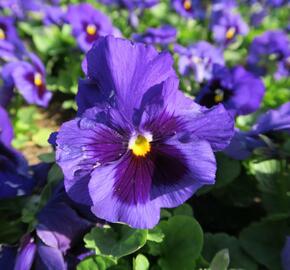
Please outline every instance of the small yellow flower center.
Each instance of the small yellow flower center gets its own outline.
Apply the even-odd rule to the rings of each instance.
[[[42,75],[38,72],[37,71],[34,75],[34,84],[39,87],[40,86],[41,86],[43,82],[42,79]]]
[[[193,56],[192,59],[193,63],[198,64],[202,63],[202,59],[201,58],[197,56]]]
[[[226,35],[226,39],[230,40],[231,39],[233,38],[236,32],[236,31],[235,27],[231,27],[227,30]]]
[[[142,135],[138,135],[138,136],[129,142],[129,147],[136,156],[140,156],[144,157],[151,150],[150,139],[149,139]]]
[[[183,4],[185,10],[189,11],[192,7],[192,5],[191,0],[185,0]]]
[[[88,26],[87,24],[86,31],[89,35],[95,35],[97,30],[97,29],[96,25],[92,24],[89,24]]]
[[[217,103],[219,103],[223,101],[224,99],[224,92],[220,89],[216,89],[218,90],[215,90],[214,102]]]
[[[4,40],[6,37],[4,30],[0,28],[0,40]]]

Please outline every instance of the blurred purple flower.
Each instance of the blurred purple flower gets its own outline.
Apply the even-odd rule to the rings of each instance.
[[[171,4],[176,11],[177,12],[182,16],[186,18],[199,19],[203,19],[205,16],[205,9],[203,5],[202,6],[202,1],[198,0],[171,0]]]
[[[254,73],[258,75],[263,76],[270,72],[274,72],[277,79],[289,76],[290,68],[290,43],[286,33],[279,30],[270,30],[259,36],[254,39],[250,47],[249,52],[247,63],[250,70]]]
[[[275,110],[270,110],[260,116],[256,123],[250,131],[244,132],[237,130],[229,146],[226,148],[224,152],[233,158],[243,160],[248,158],[256,148],[262,147],[266,147],[265,142],[261,139],[260,135],[264,135],[268,136],[273,137],[273,135],[281,132],[285,132],[290,134],[290,102],[284,104]]]
[[[215,179],[216,164],[213,151],[221,150],[227,146],[233,133],[233,119],[221,105],[208,110],[198,105],[183,95],[178,89],[178,80],[172,67],[173,59],[168,53],[158,54],[153,47],[142,44],[133,44],[129,41],[108,36],[97,41],[87,55],[88,78],[80,81],[77,99],[80,117],[63,124],[57,137],[56,161],[61,167],[65,176],[65,188],[71,198],[75,201],[89,205],[96,216],[111,222],[124,222],[133,227],[142,228],[151,228],[159,221],[161,207],[175,207],[191,197],[197,189],[206,184],[213,184]]]
[[[233,115],[242,115],[249,114],[256,111],[259,107],[265,92],[265,88],[262,81],[249,72],[247,72],[242,66],[238,66],[230,70],[225,67],[222,67],[218,65],[214,65],[212,78],[201,90],[196,99],[198,103],[209,108],[217,104],[222,103],[228,111],[229,110]]]
[[[77,243],[82,240],[82,236],[91,228],[93,224],[89,221],[79,216],[69,203],[69,200],[65,192],[62,183],[54,192],[53,196],[44,208],[40,212],[37,217],[38,221],[38,224],[36,228],[36,232],[37,236],[41,239],[44,244],[50,247],[55,248],[62,252],[64,254]]]
[[[171,43],[175,42],[176,38],[177,32],[175,28],[169,25],[164,25],[158,28],[148,28],[145,32],[141,34],[137,33],[132,35],[133,40],[137,42],[142,42],[147,44],[160,45],[167,45]]]
[[[232,10],[230,9],[225,9],[217,11],[216,11],[212,13],[211,28],[213,32],[213,37],[216,43],[222,45],[222,46],[226,46],[235,41],[236,41],[237,36],[243,36],[247,34],[249,30],[247,25],[240,15]]]
[[[159,0],[99,0],[99,2],[100,2],[107,5],[117,5],[121,7],[126,8],[129,10],[138,9],[136,8],[143,9],[150,8],[159,3]]]
[[[212,78],[213,66],[215,64],[224,65],[223,52],[209,43],[205,41],[200,41],[194,44],[193,44],[186,48],[179,45],[175,45],[175,52],[179,54],[179,59],[178,63],[179,71],[182,76],[189,75],[193,72],[195,79],[198,83],[201,83]]]
[[[104,14],[97,10],[89,4],[83,3],[84,4],[73,5],[69,6],[66,17],[69,24],[72,26],[73,34],[77,40],[79,47],[85,52],[89,50],[94,42],[101,36],[112,35],[120,35],[117,30],[113,26],[109,18]]]
[[[12,148],[11,143],[13,136],[13,131],[12,126],[7,113],[0,105],[0,199],[9,198],[17,196],[25,195],[30,194],[34,186],[34,180],[28,173],[28,167],[27,163],[22,155]]]
[[[14,19],[11,17],[6,17],[0,16],[0,58],[7,61],[19,59],[24,52],[24,47],[21,41],[18,36],[16,29],[14,25]]]
[[[3,67],[2,71],[4,83],[0,93],[3,93],[4,98],[0,98],[0,100],[7,100],[7,96],[11,98],[11,85],[17,88],[19,92],[29,104],[36,104],[40,106],[47,107],[50,100],[52,96],[51,92],[47,91],[46,86],[45,78],[46,74],[45,69],[42,62],[35,54],[29,53],[28,55],[31,61],[31,63],[25,61],[21,61],[13,62],[7,64]]]
[[[281,258],[283,270],[290,270],[290,236],[287,236],[286,239],[285,244],[281,253]]]

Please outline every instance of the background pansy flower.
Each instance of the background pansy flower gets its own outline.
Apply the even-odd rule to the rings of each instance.
[[[171,0],[171,4],[172,6],[176,11],[178,13],[182,16],[186,18],[197,19],[203,19],[205,16],[205,8],[202,4],[202,1],[198,0]]]
[[[50,100],[53,94],[47,90],[46,85],[46,75],[45,68],[43,64],[39,58],[35,54],[30,53],[28,55],[31,61],[30,62],[22,61],[14,62],[6,64],[3,68],[2,73],[4,72],[5,74],[3,86],[5,89],[2,91],[8,91],[7,88],[11,87],[11,82],[13,82],[14,86],[29,104],[35,104],[40,106],[47,107]]]
[[[215,64],[224,65],[223,52],[209,43],[205,41],[200,41],[194,44],[193,44],[186,48],[179,45],[175,45],[174,51],[179,54],[178,64],[179,72],[183,75],[189,75],[193,72],[195,80],[200,83],[204,82],[203,81],[211,79],[212,75],[213,65]]]
[[[264,95],[265,89],[263,82],[257,77],[240,66],[230,69],[218,65],[214,65],[212,79],[204,86],[196,97],[196,101],[200,104],[209,108],[220,103],[224,105],[226,109],[230,111],[234,115],[245,115],[256,111],[259,107]]]
[[[33,188],[35,181],[28,175],[28,167],[27,163],[21,154],[12,148],[11,144],[13,137],[13,130],[11,122],[9,118],[8,114],[5,109],[0,106],[0,199],[8,198],[12,198],[12,197],[30,194]]]
[[[116,34],[117,36],[121,34],[113,26],[110,20],[106,15],[99,11],[89,4],[85,3],[81,3],[83,4],[73,5],[69,6],[66,17],[67,21],[72,27],[73,34],[77,40],[79,47],[85,52],[89,50],[94,42],[100,37],[103,36]]]
[[[150,228],[157,224],[160,216],[160,207],[175,207],[191,197],[197,189],[206,184],[214,184],[216,165],[213,151],[221,150],[227,146],[233,133],[233,119],[221,105],[208,110],[198,105],[178,91],[178,80],[172,68],[173,58],[167,53],[158,54],[153,47],[107,36],[97,41],[87,55],[87,78],[80,81],[77,101],[79,108],[79,117],[63,124],[57,136],[56,160],[61,167],[65,177],[65,188],[71,198],[78,202],[89,205],[96,216],[111,222],[124,222],[133,227],[142,228]]]
[[[35,270],[50,269],[58,269],[62,270],[69,269],[74,269],[76,266],[73,262],[79,263],[77,257],[79,252],[75,250],[73,254],[72,249],[78,246],[84,235],[94,225],[89,220],[82,218],[79,214],[71,205],[70,201],[65,192],[63,186],[62,182],[54,191],[51,198],[42,210],[41,209],[37,216],[37,223],[35,233],[23,237],[17,256],[10,258],[14,260],[15,268],[13,269],[22,269],[23,265],[26,265],[27,269],[31,269],[33,264]],[[72,256],[73,263],[70,260]]]
[[[0,58],[7,61],[14,60],[16,60],[20,58],[24,51],[24,48],[21,41],[18,36],[14,23],[14,19],[11,17],[5,17],[0,15]]]
[[[278,30],[272,30],[264,33],[260,36],[256,37],[253,41],[249,49],[249,53],[247,61],[248,67],[255,74],[263,76],[270,72],[271,73],[275,73],[276,78],[285,77],[289,76],[290,64],[290,43],[287,34],[282,31]]]
[[[240,15],[233,10],[229,9],[224,9],[212,13],[211,24],[211,28],[215,42],[223,46],[227,46],[231,43],[235,42],[238,36],[243,36],[247,34],[249,30],[246,23]]]
[[[167,45],[176,41],[177,30],[173,27],[169,25],[163,25],[163,26],[156,28],[148,28],[145,32],[140,34],[138,33],[132,35],[132,39],[137,42],[142,42],[148,44],[163,45]]]
[[[237,129],[233,138],[229,146],[225,150],[224,152],[233,158],[243,160],[248,158],[252,153],[256,149],[262,147],[266,147],[265,143],[262,139],[260,135],[267,136],[275,141],[275,137],[280,133],[286,133],[290,134],[290,102],[287,102],[278,108],[270,110],[260,116],[257,121],[255,125],[248,131],[241,131]]]

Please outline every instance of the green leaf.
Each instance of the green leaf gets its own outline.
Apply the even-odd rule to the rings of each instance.
[[[42,154],[38,156],[39,160],[46,163],[51,163],[55,162],[55,154],[53,151],[52,153],[48,153]]]
[[[227,270],[228,267],[230,262],[230,258],[228,249],[224,249],[220,251],[215,255],[215,256],[212,261],[209,268],[211,269],[209,270]]]
[[[215,188],[219,188],[224,186],[228,184],[238,177],[240,174],[241,170],[241,166],[239,161],[235,160],[232,159],[223,154],[218,153],[220,154],[217,154],[217,171]]]
[[[142,254],[138,254],[136,258],[134,259],[133,260],[133,270],[148,270],[149,268],[149,262],[147,258]]]
[[[181,270],[194,269],[195,265],[195,261],[200,255],[202,249],[203,241],[203,235],[202,230],[200,226],[196,220],[192,217],[186,216],[175,216],[166,221],[162,221],[158,226],[163,232],[165,234],[165,238],[161,244],[161,257],[158,262],[160,266],[163,270],[174,270],[179,269]]]
[[[234,237],[223,233],[212,234],[208,233],[205,236],[204,247],[202,252],[203,256],[207,261],[211,261],[214,257],[217,252],[223,249],[228,249],[231,260],[230,261],[230,268],[240,268],[248,270],[256,270],[257,266],[255,262],[243,251],[238,240]]]
[[[290,209],[290,200],[289,193],[290,189],[289,174],[285,173],[282,173],[282,165],[281,161],[275,160],[267,160],[258,163],[250,162],[250,169],[252,173],[256,178],[258,182],[258,188],[262,193],[262,201],[264,206],[268,212],[272,213],[289,213]]]
[[[140,230],[131,228],[126,225],[116,225],[116,227],[119,227],[119,232],[115,231],[112,227],[108,226],[100,227],[95,227],[84,237],[85,245],[87,248],[95,250],[96,254],[101,255],[113,256],[114,257],[119,258],[133,253],[142,247],[146,243],[147,235],[147,230]]]
[[[180,215],[191,216],[192,218],[193,214],[193,210],[192,207],[188,204],[184,203],[173,210],[173,214],[176,215]]]
[[[278,216],[275,218],[266,219],[258,223],[254,223],[249,226],[243,230],[240,234],[240,241],[243,248],[248,254],[252,256],[255,260],[269,269],[274,270],[281,270],[281,258],[280,254],[285,240],[285,235],[289,235],[289,227],[288,229],[289,218],[285,218],[285,216]]]
[[[93,256],[88,258],[87,258],[81,262],[77,265],[77,270],[105,270],[111,266],[115,265],[115,262],[106,257],[97,256]]]
[[[147,240],[150,241],[157,242],[155,243],[160,243],[162,242],[164,238],[164,234],[160,228],[156,227],[150,230],[148,230]]]

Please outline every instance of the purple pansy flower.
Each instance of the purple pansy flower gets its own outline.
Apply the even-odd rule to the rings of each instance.
[[[256,123],[250,131],[244,132],[237,130],[229,146],[225,149],[225,153],[234,158],[243,160],[249,157],[256,148],[262,147],[266,146],[260,135],[264,135],[272,137],[275,133],[284,132],[290,134],[290,102],[284,104],[278,108],[274,110],[270,110],[260,116]]]
[[[266,32],[260,36],[256,37],[253,41],[251,45],[249,50],[248,61],[248,68],[256,74],[261,76],[265,75],[269,72],[274,71],[276,78],[285,77],[289,76],[290,68],[290,43],[286,33],[279,30],[272,30]],[[273,66],[273,62],[278,64],[276,69],[274,64]]]
[[[74,245],[81,240],[83,235],[91,228],[93,224],[89,221],[79,216],[75,210],[71,207],[69,199],[64,191],[63,184],[59,185],[53,195],[53,196],[46,206],[42,209],[37,218],[39,223],[36,228],[36,232],[37,236],[41,239],[44,244],[51,247],[56,248],[64,254]]]
[[[192,196],[197,189],[206,184],[213,184],[215,179],[216,164],[213,151],[221,150],[227,146],[233,133],[233,120],[222,105],[207,110],[183,95],[178,89],[178,80],[172,66],[173,60],[169,53],[157,53],[153,47],[107,36],[97,41],[87,55],[87,78],[80,81],[77,101],[79,108],[79,117],[62,125],[57,138],[56,160],[61,167],[65,176],[65,187],[70,197],[74,200],[91,206],[92,212],[98,217],[111,222],[124,222],[135,228],[151,228],[159,221],[161,207],[176,207]]]
[[[14,269],[15,260],[17,252],[17,248],[15,247],[6,246],[2,244],[0,247],[0,269],[5,269],[10,270]]]
[[[5,74],[5,78],[3,75],[4,84],[3,82],[3,88],[1,91],[6,98],[6,94],[11,98],[11,85],[17,88],[19,92],[29,104],[36,104],[40,106],[47,107],[50,100],[52,96],[51,92],[47,91],[46,86],[45,78],[46,74],[44,65],[39,58],[35,55],[30,53],[29,58],[31,59],[31,63],[24,61],[12,62],[7,64],[3,67],[2,74]]]
[[[14,25],[14,19],[11,17],[6,17],[0,16],[0,57],[5,60],[16,60],[20,58],[24,51],[24,47],[21,42],[21,41],[18,36],[16,29]]]
[[[286,239],[285,244],[282,251],[281,256],[283,270],[290,270],[290,236],[287,236]]]
[[[124,7],[130,10],[137,9],[137,8],[141,9],[150,8],[159,3],[159,0],[99,0],[99,2],[100,2],[107,5],[117,5],[121,7]]]
[[[212,78],[201,90],[195,99],[198,103],[209,108],[217,104],[222,103],[228,111],[229,110],[234,115],[242,115],[249,114],[256,111],[259,107],[265,92],[265,88],[262,81],[251,73],[246,71],[243,67],[240,66],[230,69],[216,65],[214,65]]]
[[[235,41],[236,41],[237,36],[243,36],[247,34],[249,30],[247,25],[241,16],[237,13],[230,9],[222,9],[224,10],[215,11],[212,15],[211,28],[213,32],[213,37],[216,43],[222,45],[222,46],[226,46]]]
[[[15,270],[27,269],[30,270],[33,264],[36,270],[48,270],[52,269],[61,270],[69,269],[67,263],[67,256],[72,248],[78,245],[87,231],[91,228],[93,224],[87,220],[80,217],[78,213],[72,208],[65,192],[62,183],[56,189],[52,197],[45,207],[40,212],[37,217],[38,221],[38,224],[36,228],[36,236],[27,235],[24,237],[15,262]],[[24,266],[27,268],[20,268]]]
[[[162,45],[167,45],[171,43],[175,42],[176,38],[177,32],[175,28],[169,25],[164,25],[158,28],[148,28],[145,32],[141,34],[137,33],[132,35],[133,40],[137,42],[142,42],[147,44]]]
[[[80,47],[84,52],[88,51],[92,45],[99,37],[108,35],[117,34],[118,36],[117,30],[113,26],[110,20],[106,15],[99,11],[89,4],[83,3],[84,4],[73,5],[69,6],[67,13],[67,21],[72,27],[73,34],[77,40]]]
[[[21,154],[16,151],[12,148],[11,143],[13,136],[13,131],[12,126],[7,113],[0,105],[0,199],[9,198],[17,196],[25,195],[30,194],[34,186],[34,180],[29,176],[28,171],[28,167],[27,163]]]
[[[32,237],[28,235],[29,236],[25,236],[17,256],[15,263],[14,270],[28,270],[32,269],[33,264],[34,265],[34,269],[39,270],[48,270],[52,269],[59,270],[67,270],[64,259],[61,252],[56,248],[51,247],[47,246],[40,242],[36,243]]]
[[[13,128],[10,120],[8,114],[5,109],[0,106],[0,142],[4,144],[6,147],[10,147],[11,146],[11,142],[13,138]]]
[[[205,16],[205,9],[202,4],[202,1],[198,0],[171,0],[171,4],[176,11],[177,12],[182,16],[186,18],[192,18],[203,19]]]
[[[204,82],[203,81],[211,79],[212,75],[213,65],[215,64],[224,65],[224,62],[222,50],[216,48],[208,42],[204,41],[200,41],[192,45],[187,48],[185,48],[179,45],[175,45],[175,51],[180,55],[178,64],[180,75],[189,75],[192,71],[194,74],[195,80],[200,83]]]

